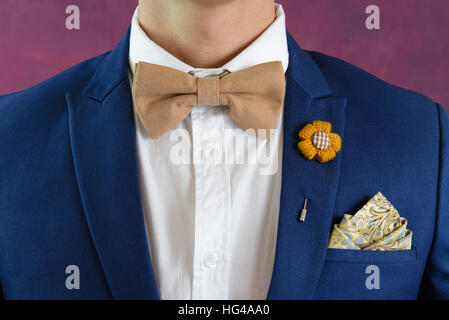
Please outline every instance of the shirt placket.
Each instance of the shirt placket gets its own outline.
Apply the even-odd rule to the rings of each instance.
[[[224,124],[222,107],[202,106],[193,108],[191,115],[192,125],[193,157],[195,176],[195,229],[192,292],[192,299],[226,299],[228,294],[228,273],[227,269],[228,261],[227,245],[230,195],[228,170],[223,161],[214,162],[206,156],[215,152],[219,155],[224,153]]]

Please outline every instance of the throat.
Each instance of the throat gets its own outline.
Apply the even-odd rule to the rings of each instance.
[[[196,0],[171,1],[161,0],[140,0],[139,5],[139,22],[142,28],[151,40],[182,61],[196,68],[217,68],[223,65],[237,55],[247,47],[265,31],[275,19],[275,9],[274,0],[247,0],[243,1],[221,0],[200,1]]]

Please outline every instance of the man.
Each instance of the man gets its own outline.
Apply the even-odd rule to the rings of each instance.
[[[0,97],[0,285],[5,299],[392,299],[449,298],[449,118],[442,107],[419,94],[392,86],[355,67],[326,55],[302,50],[286,31],[283,8],[270,0],[141,0],[128,33],[113,51],[80,64],[28,90]],[[384,223],[385,230],[394,231],[397,226],[407,228],[407,247],[374,247],[380,242],[358,243],[352,248],[335,249],[334,230],[345,214],[354,214],[379,191],[396,207],[381,199],[395,215],[394,223]],[[232,144],[226,133],[243,131],[248,142],[258,142],[252,150],[247,146],[234,152],[257,157],[257,162],[207,162],[202,155],[212,149],[228,154]],[[179,145],[188,154],[182,162],[176,158]],[[379,240],[391,244],[391,233]],[[370,214],[383,216],[384,212],[373,210]],[[259,156],[269,150],[263,162]],[[380,220],[375,218],[367,225],[371,226]]]

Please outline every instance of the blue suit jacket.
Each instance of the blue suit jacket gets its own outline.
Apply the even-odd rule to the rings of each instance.
[[[268,299],[384,299],[449,298],[449,119],[443,108],[422,95],[390,85],[345,62],[317,53],[302,51],[289,35],[290,56],[285,103],[285,129],[281,202],[274,268]],[[129,32],[113,51],[82,63],[28,90],[0,97],[0,284],[3,297],[9,299],[158,299],[158,294],[147,243],[139,188],[131,94],[128,73]],[[345,213],[353,213],[378,191],[382,192],[409,222],[408,228],[413,230],[413,249],[409,251],[382,252],[326,249],[333,223],[338,223]],[[313,120],[329,121],[343,140],[343,149],[334,160],[325,164],[307,160],[297,151],[298,131]],[[77,265],[80,270],[80,290],[68,290],[65,285],[67,265]],[[368,276],[365,272],[368,265],[379,266],[380,289],[367,289],[365,282]],[[306,196],[308,200],[308,214],[305,222],[299,223],[296,218]]]

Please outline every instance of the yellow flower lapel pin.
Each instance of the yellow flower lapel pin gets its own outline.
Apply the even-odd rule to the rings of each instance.
[[[332,128],[331,123],[324,121],[315,121],[311,124],[308,124],[300,131],[298,135],[301,140],[298,144],[298,148],[304,157],[309,160],[316,159],[318,162],[323,163],[327,162],[335,158],[337,153],[341,150],[341,139],[338,134],[331,132]]]

